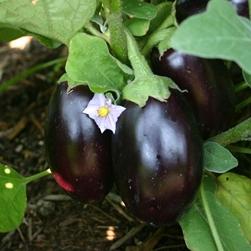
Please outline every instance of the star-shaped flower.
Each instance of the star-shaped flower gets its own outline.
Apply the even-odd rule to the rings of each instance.
[[[126,108],[117,105],[113,105],[110,99],[109,99],[103,94],[94,94],[93,98],[90,101],[87,106],[82,112],[86,114],[95,121],[102,133],[107,129],[111,130],[114,134],[115,133],[116,127],[116,123],[118,119],[118,118],[121,114]]]

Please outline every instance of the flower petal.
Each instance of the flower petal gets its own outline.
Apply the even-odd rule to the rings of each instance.
[[[115,133],[116,127],[116,123],[118,119],[118,118],[125,109],[124,107],[115,105],[112,104],[110,99],[106,98],[104,94],[94,94],[93,98],[90,101],[87,106],[83,111],[83,113],[88,114],[88,116],[94,120],[98,126],[102,134],[106,129],[107,129],[111,130],[114,134]],[[109,112],[106,117],[105,115],[104,117],[99,116],[98,111],[102,106],[107,106],[109,110]]]

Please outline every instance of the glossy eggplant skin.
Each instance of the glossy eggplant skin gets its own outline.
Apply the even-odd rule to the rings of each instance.
[[[204,11],[205,11],[207,5],[209,1],[210,0],[177,0],[175,5],[176,13],[176,19],[178,23],[179,23],[186,19],[186,18],[195,14],[198,14]]]
[[[45,137],[45,145],[47,157],[54,177],[59,186],[65,190],[72,197],[84,202],[94,202],[101,201],[109,191],[112,185],[112,173],[111,140],[111,134],[106,132],[102,134],[93,120],[88,117],[83,111],[93,95],[86,86],[80,85],[75,87],[67,92],[68,85],[64,83],[57,86],[51,98],[48,110],[48,116],[46,124]]]
[[[190,116],[184,106],[182,100],[173,93],[167,102],[161,102],[154,99],[150,98],[145,106],[142,108],[133,103],[129,102],[125,105],[127,109],[122,113],[117,124],[116,132],[113,138],[113,161],[115,182],[122,198],[129,211],[141,220],[150,223],[157,225],[170,224],[174,223],[193,199],[201,181],[202,171],[202,147],[201,140],[192,121]]]
[[[175,5],[176,9],[176,18],[178,23],[179,23],[186,19],[186,18],[195,14],[198,14],[204,11],[205,11],[207,5],[209,1],[210,0],[177,0]],[[241,16],[249,18],[249,9],[248,0],[230,0],[230,1],[236,9],[237,13]]]
[[[156,74],[169,77],[182,89],[188,90],[184,95],[193,108],[196,117],[197,117],[204,139],[226,129],[229,125],[234,109],[234,92],[231,78],[223,62],[219,60],[210,60],[197,57],[190,55],[180,53],[172,49],[168,49],[161,57],[156,47],[152,52],[151,59],[153,72]]]

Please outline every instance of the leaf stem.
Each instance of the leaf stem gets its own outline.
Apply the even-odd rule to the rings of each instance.
[[[27,177],[25,177],[25,179],[26,183],[30,183],[30,182],[34,181],[43,177],[51,174],[51,170],[50,169],[46,169],[48,170],[45,170],[41,172],[31,176]]]
[[[103,39],[109,44],[110,44],[110,41],[109,37],[105,34],[100,32],[93,26],[91,22],[90,22],[85,25],[85,29],[91,33],[91,34]]]
[[[121,0],[102,0],[103,4],[110,34],[110,45],[113,51],[116,55],[118,59],[125,63],[127,62],[127,51],[126,36],[124,30],[122,15],[122,7]]]
[[[251,140],[251,117],[236,125],[235,127],[234,127],[226,131],[211,138],[210,140],[214,141],[224,146],[240,141],[244,141]]]
[[[219,235],[213,218],[211,213],[209,205],[207,201],[204,189],[204,186],[202,182],[200,189],[200,192],[202,203],[204,206],[205,213],[208,220],[208,223],[210,228],[212,232],[213,237],[218,251],[224,251],[224,248],[219,237]]]

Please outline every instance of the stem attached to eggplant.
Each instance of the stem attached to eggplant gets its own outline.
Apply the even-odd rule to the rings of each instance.
[[[113,51],[119,60],[120,60],[124,63],[126,63],[128,59],[127,58],[127,51],[126,36],[124,30],[122,15],[122,11],[121,0],[103,0],[103,5],[105,10],[106,18],[108,25],[110,36],[110,45]]]

